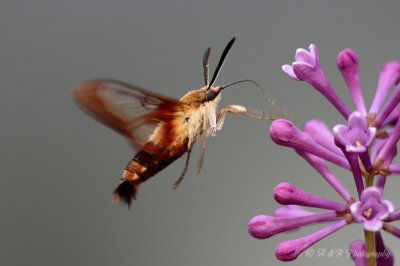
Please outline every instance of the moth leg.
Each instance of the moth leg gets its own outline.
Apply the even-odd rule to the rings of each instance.
[[[197,164],[198,169],[197,174],[200,175],[200,173],[201,173],[204,161],[206,148],[206,135],[203,135],[202,139],[201,154],[201,155]]]
[[[173,185],[173,189],[176,189],[180,184],[184,178],[188,168],[191,152],[191,149],[190,148],[187,152],[187,155],[185,164],[184,169],[181,175],[178,179]]]
[[[219,113],[217,117],[217,130],[221,130],[223,126],[226,116],[227,113],[236,114],[241,114],[257,120],[274,120],[274,118],[264,116],[256,114],[251,113],[246,107],[239,105],[229,105],[229,106],[222,108]]]

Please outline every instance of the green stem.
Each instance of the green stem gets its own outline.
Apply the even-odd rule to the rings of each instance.
[[[365,179],[366,185],[366,187],[370,187],[373,186],[374,180],[374,176],[375,175],[371,174],[367,176],[366,177],[366,181]]]
[[[376,261],[376,256],[374,256],[376,249],[375,236],[375,232],[372,232],[364,230],[365,241],[366,245],[366,253],[368,264],[368,266],[377,266]]]
[[[366,230],[364,230],[365,243],[366,247],[366,254],[367,258],[368,266],[377,266],[376,258],[375,253],[376,251],[375,232],[371,232]],[[375,174],[371,173],[366,176],[365,184],[367,188],[373,186],[374,180],[374,175]]]

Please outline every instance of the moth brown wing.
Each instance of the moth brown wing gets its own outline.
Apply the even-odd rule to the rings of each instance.
[[[155,128],[160,123],[166,123],[166,125],[170,125],[172,121],[183,114],[182,104],[179,100],[150,91],[122,81],[107,79],[100,79],[83,83],[74,90],[74,98],[78,105],[86,112],[97,120],[118,132],[127,138],[136,148],[140,148],[147,142],[148,138]]]

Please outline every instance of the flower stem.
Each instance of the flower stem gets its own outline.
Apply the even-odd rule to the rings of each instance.
[[[366,247],[366,254],[367,258],[368,266],[377,266],[376,256],[374,256],[374,255],[376,251],[376,236],[375,232],[364,230],[365,243]],[[372,173],[368,174],[365,178],[366,187],[370,187],[373,186],[374,180],[374,174]]]
[[[376,249],[375,236],[375,232],[372,232],[364,230],[365,241],[366,245],[366,254],[367,258],[368,266],[377,266],[376,261],[375,251]]]
[[[365,176],[365,184],[366,182],[365,186],[367,187],[369,187],[373,186],[374,180],[374,174],[367,174],[369,175]]]

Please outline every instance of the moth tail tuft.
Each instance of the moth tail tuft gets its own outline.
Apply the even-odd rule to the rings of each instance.
[[[120,183],[113,193],[114,195],[114,201],[118,203],[122,202],[128,206],[129,209],[130,207],[133,199],[136,199],[137,189],[138,191],[138,185],[133,184],[127,180],[124,180],[121,184]]]

